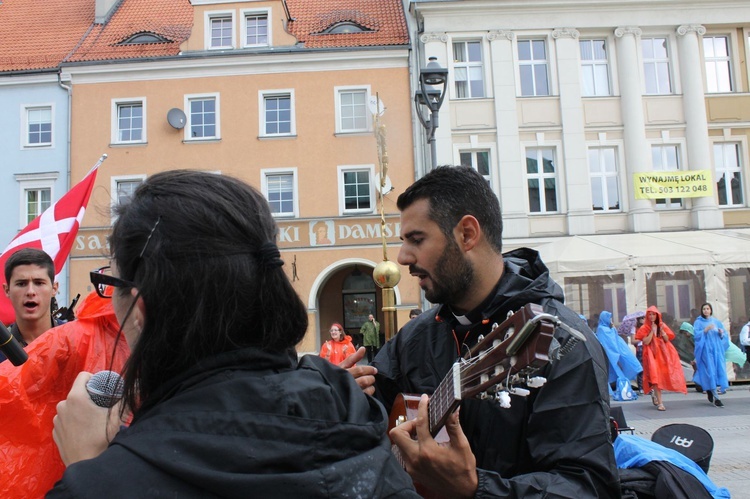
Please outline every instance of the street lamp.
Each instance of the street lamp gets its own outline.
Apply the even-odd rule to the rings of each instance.
[[[443,102],[447,85],[448,69],[440,66],[437,62],[437,57],[430,57],[427,66],[420,70],[419,79],[419,86],[415,94],[414,99],[417,116],[427,133],[427,139],[430,144],[432,168],[436,168],[437,164],[435,136],[435,132],[439,124],[439,110]],[[426,107],[430,113],[427,119],[423,114],[422,107]]]

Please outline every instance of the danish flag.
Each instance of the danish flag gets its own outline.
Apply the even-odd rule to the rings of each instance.
[[[55,273],[59,274],[67,260],[81,223],[92,191],[94,186],[99,167],[108,155],[104,154],[81,181],[71,188],[68,192],[20,231],[0,255],[0,282],[6,283],[4,272],[5,262],[15,252],[24,248],[36,248],[45,251],[54,261]],[[15,314],[10,301],[4,293],[0,293],[0,321],[7,325],[15,321]]]

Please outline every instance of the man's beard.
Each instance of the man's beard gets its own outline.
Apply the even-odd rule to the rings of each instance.
[[[472,265],[464,257],[455,241],[449,238],[446,246],[436,265],[434,270],[430,276],[433,285],[431,289],[425,290],[425,296],[431,303],[454,304],[463,299],[474,280],[474,271]]]

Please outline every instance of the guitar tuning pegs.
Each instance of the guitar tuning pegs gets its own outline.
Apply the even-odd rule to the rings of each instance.
[[[527,380],[526,385],[530,388],[538,388],[542,386],[547,382],[546,378],[539,376],[534,376],[536,377],[532,377]]]
[[[509,391],[511,394],[524,397],[528,396],[530,394],[530,390],[518,387],[511,387]]]
[[[497,400],[499,404],[502,408],[506,408],[506,409],[511,407],[511,401],[509,393],[506,391],[500,391],[497,395]]]

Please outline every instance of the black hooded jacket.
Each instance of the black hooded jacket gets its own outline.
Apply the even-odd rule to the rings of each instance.
[[[411,394],[432,393],[462,352],[476,344],[477,337],[490,331],[493,323],[502,323],[509,311],[515,311],[529,303],[541,304],[544,310],[585,335],[588,341],[578,343],[561,359],[545,367],[541,373],[548,381],[539,389],[533,389],[527,398],[511,395],[511,408],[505,409],[495,401],[471,399],[462,401],[460,409],[460,421],[477,461],[479,486],[475,497],[561,498],[620,497],[620,490],[613,448],[610,441],[608,375],[607,359],[596,337],[576,313],[564,306],[562,289],[549,278],[548,270],[535,251],[523,248],[505,254],[504,273],[493,294],[479,307],[468,314],[474,324],[467,326],[459,325],[447,306],[436,307],[412,320],[380,351],[373,363],[377,367],[376,394],[390,411],[397,391]],[[571,335],[560,327],[553,334],[564,349]]]
[[[184,498],[188,497],[359,498],[417,497],[409,477],[393,456],[386,435],[386,417],[381,404],[363,393],[349,373],[316,356],[305,356],[298,361],[285,354],[269,354],[253,348],[216,356],[170,384],[158,401],[138,415],[129,428],[120,431],[106,451],[96,458],[71,465],[47,497],[125,498],[144,497]]]

